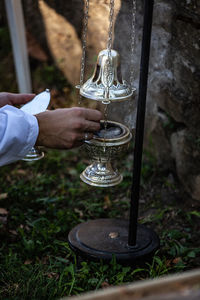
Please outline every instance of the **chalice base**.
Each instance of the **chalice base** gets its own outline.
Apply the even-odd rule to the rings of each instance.
[[[25,161],[34,161],[42,159],[44,156],[44,152],[42,152],[39,148],[35,147],[32,147],[30,151],[27,154],[22,160]]]
[[[123,176],[119,173],[117,169],[112,166],[110,162],[95,162],[90,165],[82,172],[80,176],[81,180],[89,185],[93,186],[102,187],[109,187],[117,185],[123,180]]]
[[[137,226],[137,237],[135,246],[128,246],[129,220],[117,219],[98,219],[79,224],[71,230],[68,236],[69,247],[79,256],[84,259],[89,260],[98,261],[102,260],[107,263],[115,257],[117,262],[122,264],[129,265],[143,264],[151,260],[153,255],[160,246],[160,242],[156,233],[151,229],[139,224]]]

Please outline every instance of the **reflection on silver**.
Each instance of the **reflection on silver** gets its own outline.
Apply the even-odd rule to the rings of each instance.
[[[120,58],[118,52],[114,50],[109,51],[108,49],[101,51],[98,56],[97,63],[92,77],[87,80],[80,88],[80,94],[85,97],[93,100],[100,101],[105,104],[107,104],[111,102],[115,102],[127,100],[132,96],[136,89],[131,87],[126,81],[121,78],[121,72],[119,68],[120,66],[119,62]]]
[[[127,127],[120,123],[112,121],[107,121],[107,125],[108,129],[113,127],[120,131],[120,134],[116,136],[107,138],[105,137],[98,137],[102,135],[98,134],[90,141],[85,141],[84,146],[89,156],[91,156],[93,163],[84,170],[80,176],[81,180],[88,184],[93,186],[104,187],[114,186],[118,184],[122,181],[123,177],[118,171],[114,165],[113,166],[113,161],[119,158],[121,154],[127,151],[132,135],[130,131]]]
[[[30,151],[28,153],[22,160],[25,161],[34,161],[39,160],[44,157],[44,152],[43,152],[37,147],[32,147]]]

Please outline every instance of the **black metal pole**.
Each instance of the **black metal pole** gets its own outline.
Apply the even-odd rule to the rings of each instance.
[[[144,13],[143,30],[142,47],[141,54],[140,71],[139,92],[137,109],[137,113],[135,143],[134,153],[133,174],[133,180],[131,194],[131,201],[130,214],[129,227],[128,246],[136,246],[137,232],[138,208],[139,203],[140,189],[140,179],[141,173],[142,155],[143,145],[144,129],[145,115],[146,105],[147,83],[148,79],[149,59],[150,52],[151,32],[152,26],[153,8],[154,0],[144,0]]]

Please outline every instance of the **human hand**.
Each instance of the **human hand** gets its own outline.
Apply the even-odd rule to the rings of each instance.
[[[16,105],[20,105],[24,104],[28,102],[34,98],[35,94],[18,94],[3,92],[1,92],[0,95],[0,107],[2,107],[8,104],[8,105],[12,105],[12,106]]]
[[[73,108],[57,109],[53,111],[46,111],[39,114],[35,115],[38,121],[39,127],[39,134],[35,145],[41,146],[45,146],[51,148],[70,149],[79,146],[84,142],[87,133],[87,140],[94,138],[92,134],[100,129],[100,121],[102,118],[101,112],[97,110],[84,108],[75,107]]]

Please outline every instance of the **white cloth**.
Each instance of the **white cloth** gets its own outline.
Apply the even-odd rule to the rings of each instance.
[[[36,117],[22,111],[21,110],[9,105],[0,108],[0,166],[2,166],[18,160],[22,159],[35,144],[39,131],[38,123]]]

